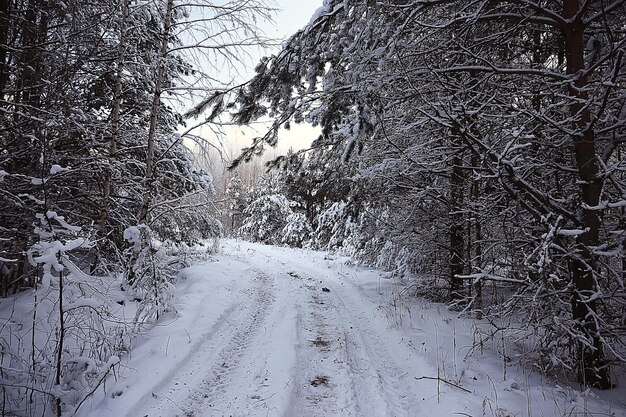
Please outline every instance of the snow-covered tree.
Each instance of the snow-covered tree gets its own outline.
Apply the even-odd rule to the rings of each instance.
[[[252,201],[246,208],[244,212],[247,216],[239,230],[241,236],[251,240],[269,244],[278,244],[282,243],[282,237],[283,229],[287,226],[289,217],[293,215],[289,201],[283,194],[264,194]]]
[[[310,240],[312,233],[312,229],[306,216],[302,213],[290,213],[284,222],[286,223],[281,232],[282,236],[281,242],[293,247],[302,247]]]
[[[343,146],[342,159],[358,158],[360,181],[371,206],[363,237],[374,263],[382,252],[406,258],[406,253],[446,253],[443,262],[412,262],[421,273],[433,272],[447,279],[450,297],[480,307],[482,282],[491,281],[517,294],[501,306],[505,315],[522,308],[528,312],[527,329],[541,340],[539,352],[550,363],[577,370],[579,382],[592,386],[610,388],[609,361],[622,361],[619,322],[623,299],[605,295],[623,293],[623,220],[624,182],[621,138],[625,119],[624,104],[624,2],[537,2],[491,1],[470,3],[454,0],[439,2],[350,2],[326,0],[310,24],[291,38],[277,55],[264,59],[257,68],[257,76],[240,91],[237,119],[243,123],[271,113],[275,116],[271,129],[242,153],[240,160],[246,160],[265,145],[275,145],[278,128],[286,123],[307,121],[323,128],[321,137],[311,145],[315,148]]]
[[[29,296],[14,296],[24,304],[17,308],[33,319],[29,351],[21,348],[27,340],[16,322],[5,328],[10,336],[2,338],[2,413],[41,416],[71,414],[103,380],[103,375],[116,363],[110,337],[110,308],[128,302],[124,297],[111,301],[109,292],[91,303],[71,304],[104,288],[138,295],[128,303],[139,303],[137,322],[153,319],[165,309],[173,274],[166,248],[220,234],[214,206],[213,178],[198,165],[196,157],[182,142],[194,132],[176,133],[185,120],[178,110],[194,106],[194,115],[202,116],[209,106],[195,107],[195,101],[229,86],[202,72],[211,64],[239,70],[247,47],[262,47],[266,40],[256,30],[256,17],[266,17],[271,12],[262,0],[221,2],[170,0],[147,2],[132,0],[22,0],[0,2],[0,173],[0,296],[7,297],[30,288]],[[14,369],[11,379],[6,379],[5,365]],[[18,340],[19,350],[6,346]],[[216,59],[194,59],[200,54]],[[78,248],[71,242],[85,242]]]
[[[241,226],[244,218],[244,211],[247,205],[248,201],[246,186],[242,179],[236,174],[230,179],[223,197],[226,199],[228,217],[229,215],[228,224],[229,231],[235,231]]]
[[[356,249],[353,242],[358,242],[359,238],[357,231],[357,223],[358,219],[354,218],[350,211],[349,203],[342,201],[332,203],[319,214],[316,219],[317,226],[313,234],[313,244],[317,247],[324,250],[334,251],[338,249],[344,249],[348,254],[353,254]]]

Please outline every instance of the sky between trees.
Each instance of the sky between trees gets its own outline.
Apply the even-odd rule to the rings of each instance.
[[[259,22],[259,29],[263,30],[266,36],[273,38],[280,42],[288,38],[308,23],[318,8],[322,6],[322,0],[276,0],[275,5],[278,10],[274,15],[273,22],[265,20]],[[282,140],[278,143],[276,154],[285,153],[289,148],[300,149],[308,146],[313,139],[319,134],[319,130],[306,124],[293,125],[289,131],[282,130],[281,135]],[[267,128],[267,124],[262,123],[256,131],[254,125],[246,126],[235,126],[225,128],[227,153],[234,153],[228,157],[237,157],[235,153],[245,146],[249,145],[254,136],[262,135]],[[234,78],[238,82],[244,82],[254,76],[254,68],[262,57],[276,52],[279,47],[264,49],[250,50],[250,57],[247,67],[240,69],[240,75],[218,74],[222,81],[226,81],[230,78]],[[198,129],[198,135],[208,138],[214,137],[213,133],[205,127]]]

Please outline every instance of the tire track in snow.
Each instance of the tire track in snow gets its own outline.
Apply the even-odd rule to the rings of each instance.
[[[308,268],[303,268],[293,264],[295,271],[312,273],[313,282],[319,282],[321,286],[331,287],[329,293],[322,297],[316,294],[312,294],[313,304],[312,321],[304,319],[299,325],[304,327],[303,332],[306,336],[301,341],[302,346],[315,337],[315,332],[310,332],[311,322],[317,323],[317,333],[325,335],[330,339],[338,339],[330,349],[333,355],[326,355],[336,366],[333,374],[329,369],[330,381],[338,377],[345,382],[339,385],[343,393],[337,395],[350,400],[353,404],[327,404],[332,399],[326,398],[311,403],[311,389],[303,389],[298,395],[304,398],[304,410],[311,410],[299,414],[303,416],[320,415],[355,416],[386,416],[390,417],[414,416],[419,407],[415,382],[405,367],[398,364],[391,353],[391,347],[374,331],[367,327],[376,317],[372,316],[373,306],[366,306],[357,285],[350,285],[353,294],[337,285],[336,277],[317,273]],[[314,374],[317,359],[304,366],[304,374],[310,379]],[[310,351],[304,352],[312,358],[316,358],[315,353]],[[321,305],[316,305],[321,298],[325,303]],[[338,387],[329,384],[332,392]],[[306,385],[306,380],[300,384]],[[299,316],[306,317],[306,313]]]
[[[307,294],[297,305],[297,322],[298,332],[297,365],[294,374],[295,383],[290,403],[282,415],[286,417],[338,416],[364,416],[406,417],[417,415],[421,407],[417,397],[420,393],[418,385],[409,371],[414,368],[411,363],[401,363],[394,357],[401,352],[400,357],[412,360],[409,348],[403,345],[393,346],[386,339],[387,331],[379,334],[379,330],[388,328],[386,321],[375,315],[376,306],[366,299],[357,286],[335,273],[311,264],[302,263],[297,257],[282,262],[267,255],[260,248],[255,253],[268,258],[267,262],[259,263],[255,267],[267,270],[290,276],[298,291]],[[311,343],[318,338],[331,342],[326,348],[320,348]],[[319,376],[327,376],[329,381],[314,386],[310,384]],[[323,286],[330,288],[330,293],[320,291]],[[344,283],[349,288],[341,288]]]
[[[181,361],[181,368],[172,369],[152,395],[157,401],[147,396],[127,413],[127,417],[143,417],[176,416],[195,417],[201,415],[208,409],[212,409],[210,415],[222,415],[212,408],[226,392],[230,381],[230,377],[236,368],[237,362],[250,347],[253,337],[264,320],[273,301],[271,277],[254,270],[256,276],[252,281],[254,285],[242,292],[250,297],[244,297],[227,309],[208,333],[190,350],[190,354]],[[149,409],[144,404],[151,403]],[[243,305],[244,309],[239,310]]]
[[[210,351],[214,349],[216,344],[219,339],[217,336],[227,324],[231,322],[241,304],[242,303],[238,302],[232,304],[222,312],[213,325],[205,332],[200,335],[190,346],[187,354],[177,361],[180,366],[174,367],[166,374],[159,378],[159,382],[151,387],[151,393],[145,395],[126,413],[126,417],[136,417],[140,415],[143,417],[146,414],[140,414],[141,410],[145,408],[146,404],[153,402],[154,398],[158,398],[163,391],[170,389],[173,381],[179,380],[184,381],[192,378],[198,369],[202,369],[205,355]],[[201,302],[207,302],[205,297]]]
[[[353,379],[357,400],[357,406],[362,415],[385,415],[390,417],[409,416],[414,416],[419,409],[416,383],[406,366],[400,366],[394,359],[397,352],[391,352],[389,344],[382,340],[380,335],[370,329],[367,324],[379,319],[370,315],[374,310],[363,307],[363,300],[355,300],[351,293],[336,288],[340,294],[332,296],[337,304],[337,309],[342,323],[351,323],[350,330],[345,332],[345,340],[349,363],[353,366],[355,376],[361,376]],[[381,398],[386,406],[385,412],[373,401],[376,397]],[[354,294],[361,294],[353,284],[355,290]]]
[[[344,417],[356,416],[354,393],[350,379],[346,353],[343,343],[342,329],[335,314],[333,305],[328,303],[328,299],[319,295],[319,288],[305,283],[300,286],[299,291],[303,291],[307,294],[305,303],[298,305],[298,335],[299,347],[297,351],[297,370],[295,376],[296,380],[292,403],[283,415],[291,417],[298,416],[306,417],[317,416],[340,416]]]
[[[246,292],[252,293],[253,299],[244,318],[239,320],[228,342],[216,355],[212,365],[205,377],[191,393],[187,402],[180,408],[185,411],[185,415],[192,415],[197,411],[201,412],[211,409],[211,415],[230,415],[231,411],[232,401],[225,402],[224,400],[232,400],[243,394],[235,387],[235,392],[229,392],[233,381],[233,375],[239,371],[238,365],[255,340],[255,335],[260,331],[274,300],[272,289],[273,278],[261,272],[257,272],[257,276],[254,280],[260,283]],[[255,376],[248,372],[247,376]]]

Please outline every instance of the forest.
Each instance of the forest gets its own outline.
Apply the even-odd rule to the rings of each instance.
[[[271,19],[276,5],[264,0],[0,0],[0,310],[11,312],[0,323],[0,383],[3,415],[64,415],[77,409],[115,370],[139,330],[168,312],[177,272],[193,259],[216,252],[220,238],[236,237],[256,242],[350,255],[354,263],[389,271],[412,295],[441,303],[459,314],[489,323],[488,336],[514,339],[525,361],[546,375],[570,378],[584,386],[605,390],[617,387],[616,370],[626,366],[626,53],[626,0],[325,0],[308,24],[281,44],[263,35],[257,22]],[[259,167],[259,159],[288,138],[294,124],[309,124],[319,129],[316,137]],[[260,124],[259,135],[232,159],[223,157],[230,126]],[[253,78],[238,84],[215,74],[240,71],[257,49],[274,52],[257,62]]]

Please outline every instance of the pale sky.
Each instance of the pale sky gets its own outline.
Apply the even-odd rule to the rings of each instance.
[[[275,17],[275,27],[268,29],[268,35],[273,37],[282,38],[287,38],[301,28],[308,24],[311,18],[317,9],[322,6],[324,0],[276,0],[280,9],[281,9]],[[279,150],[286,150],[292,147],[298,149],[309,146],[311,141],[319,135],[319,130],[306,125],[296,125],[294,122],[290,131],[281,134],[281,140],[279,143]]]
[[[317,9],[322,6],[324,0],[274,0],[279,10],[274,17],[274,24],[267,22],[258,22],[268,38],[285,39],[307,24]],[[319,135],[319,129],[306,125],[298,125],[294,123],[289,131],[282,130],[277,151],[279,153],[285,153],[289,148],[300,149],[308,147],[313,139]],[[231,127],[225,128],[227,135],[227,154],[237,153],[240,148],[247,146],[252,138],[264,134],[264,126],[257,125],[255,129],[244,127]],[[248,79],[254,75],[254,68],[261,57],[272,53],[274,51],[258,52],[258,58],[249,64],[249,68],[241,73],[246,74],[243,78]],[[208,129],[203,128],[195,133],[208,138],[212,136]]]
[[[281,11],[275,16],[276,26],[272,31],[268,30],[268,35],[279,37],[286,37],[294,33],[308,23],[311,17],[318,8],[322,6],[323,0],[275,0]]]

